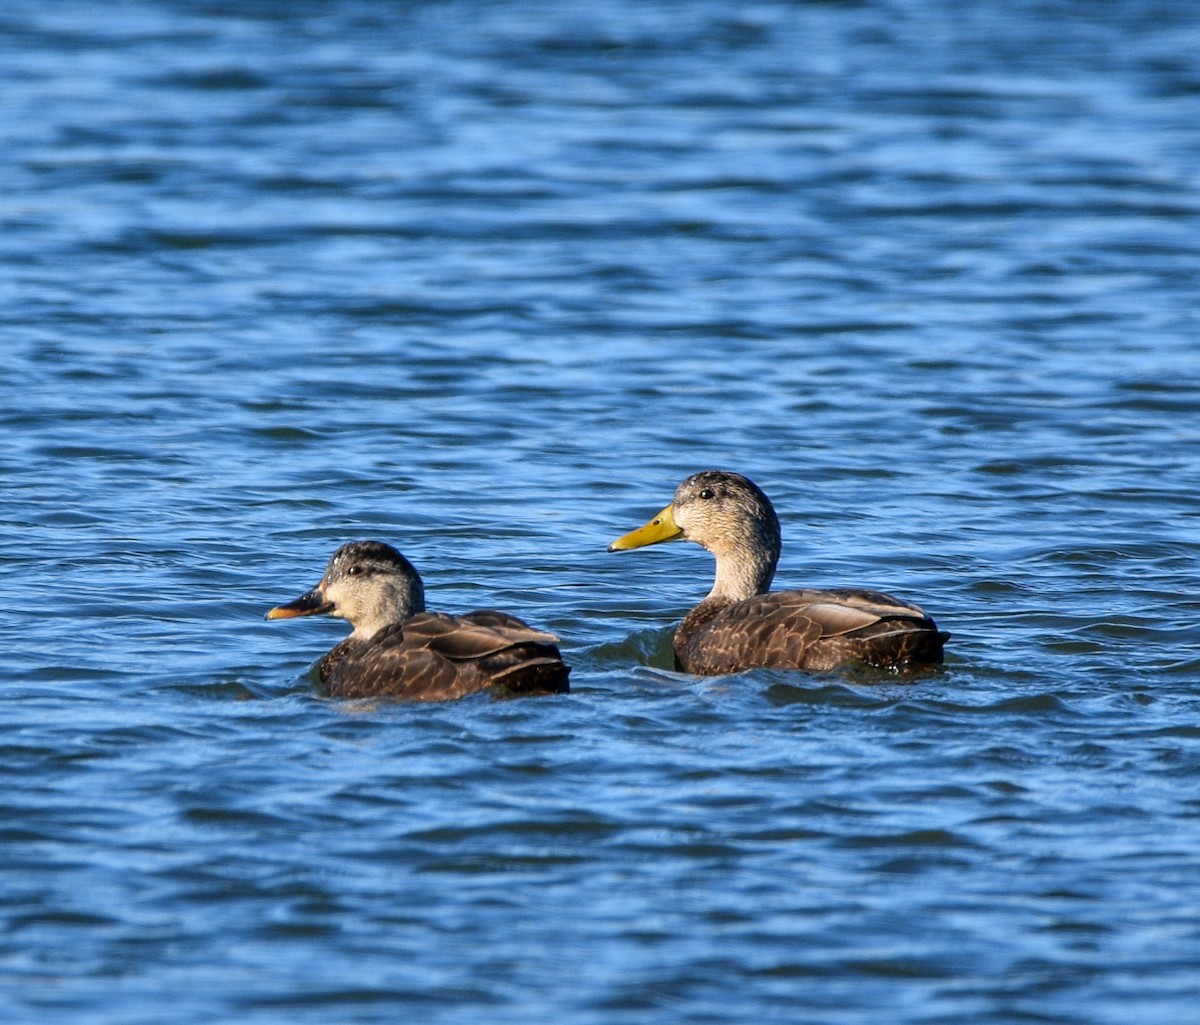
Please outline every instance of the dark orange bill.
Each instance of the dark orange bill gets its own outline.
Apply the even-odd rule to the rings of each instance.
[[[334,607],[334,603],[327,601],[319,584],[318,586],[291,602],[276,607],[267,612],[265,618],[270,620],[291,618],[329,613]]]

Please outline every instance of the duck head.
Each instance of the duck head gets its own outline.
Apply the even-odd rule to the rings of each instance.
[[[325,614],[348,621],[354,629],[351,636],[367,639],[385,627],[401,622],[425,609],[423,584],[415,568],[401,553],[388,544],[377,541],[355,541],[342,546],[333,555],[320,582],[312,589],[291,602],[273,608],[265,615],[268,620],[283,619]]]

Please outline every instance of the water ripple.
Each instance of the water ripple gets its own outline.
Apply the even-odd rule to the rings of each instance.
[[[0,251],[6,262],[1,537],[6,649],[0,1010],[6,1022],[459,1022],[600,1024],[631,1015],[678,1022],[1181,1022],[1195,1009],[1198,740],[1196,440],[1200,73],[1191,4],[1070,6],[887,0],[842,4],[603,3],[374,5],[15,2],[7,6]],[[915,599],[953,633],[945,667],[909,678],[862,670],[697,679],[673,671],[672,628],[711,584],[712,559],[690,545],[610,557],[606,543],[661,508],[679,478],[708,465],[749,472],[775,499],[785,531],[779,585],[872,585]],[[340,623],[267,624],[264,610],[313,583],[332,549],[354,536],[392,540],[420,567],[434,608],[502,607],[562,635],[574,689],[562,698],[420,706],[326,700],[313,684],[312,663],[344,634]]]

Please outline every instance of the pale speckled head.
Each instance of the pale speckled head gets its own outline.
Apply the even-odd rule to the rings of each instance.
[[[317,586],[294,601],[274,608],[267,613],[266,618],[275,619],[324,614],[347,620],[354,628],[352,636],[368,638],[387,626],[400,622],[425,609],[423,584],[415,568],[401,553],[388,544],[377,541],[355,541],[344,545],[335,552]]]
[[[781,538],[778,518],[767,496],[750,479],[731,471],[705,470],[688,477],[678,487],[670,504],[645,525],[619,538],[609,546],[609,551],[621,551],[678,539],[690,540],[709,550],[717,558],[717,572],[712,595],[740,598],[767,591],[774,574],[780,552]]]
[[[674,494],[671,507],[675,521],[684,539],[694,541],[716,554],[727,545],[748,545],[773,551],[777,560],[781,543],[779,522],[773,506],[763,491],[746,477],[730,471],[706,470],[692,475],[681,483]]]

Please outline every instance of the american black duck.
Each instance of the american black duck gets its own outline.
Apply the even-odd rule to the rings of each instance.
[[[643,526],[612,542],[608,551],[622,551],[679,539],[694,541],[716,556],[715,580],[710,594],[685,617],[673,637],[676,668],[697,675],[729,674],[757,667],[827,670],[854,661],[890,670],[942,663],[946,634],[918,607],[876,591],[857,589],[769,591],[781,549],[779,521],[767,496],[748,478],[728,471],[708,470],[690,476],[678,486],[670,505]]]
[[[378,541],[354,541],[336,550],[316,587],[290,603],[273,608],[265,616],[269,620],[326,614],[349,621],[354,631],[320,660],[318,672],[330,695],[349,698],[389,697],[418,701],[447,700],[488,689],[514,694],[567,692],[569,667],[563,663],[554,635],[533,628],[514,616],[488,609],[459,616],[426,612],[422,580],[413,565],[392,546]]]

